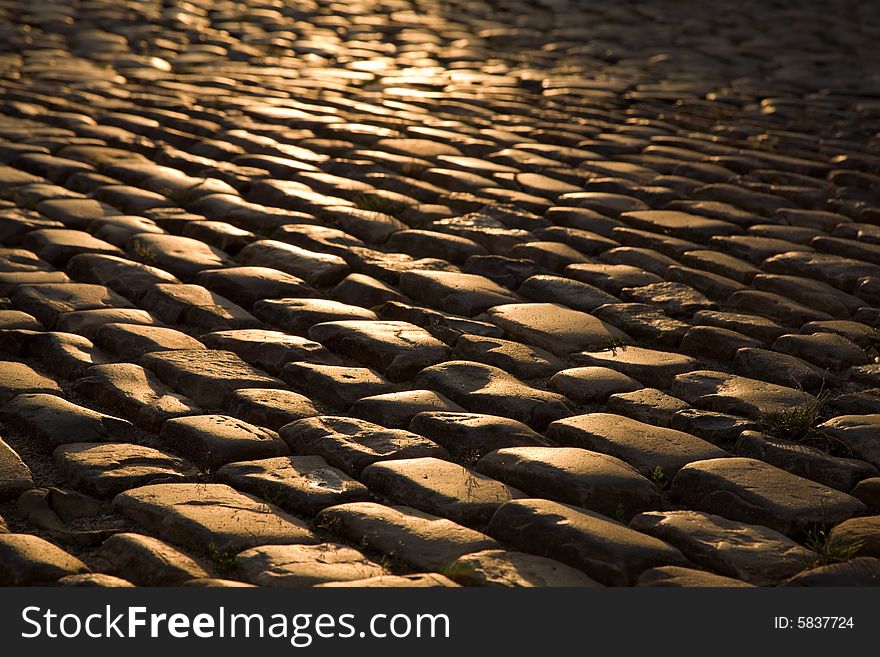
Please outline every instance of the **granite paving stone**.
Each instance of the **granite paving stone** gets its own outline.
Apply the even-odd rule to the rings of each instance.
[[[236,461],[282,456],[289,453],[286,443],[273,431],[224,415],[193,415],[185,417],[173,418],[165,421],[159,433],[159,440],[170,449],[188,458],[195,463],[209,470],[214,470],[224,464]]]
[[[294,454],[308,454],[324,457],[327,462],[353,476],[358,476],[364,468],[378,461],[427,457],[444,458],[449,454],[445,449],[427,438],[405,430],[388,428],[363,420],[337,416],[320,416],[296,421],[282,427],[279,433]]]
[[[441,571],[463,555],[489,549],[498,549],[498,544],[490,536],[458,524],[451,520],[439,517],[405,506],[387,506],[370,502],[358,502],[329,507],[320,513],[316,520],[319,525],[342,540],[362,547],[367,553],[372,552],[387,555],[392,559],[414,569],[428,571]]]
[[[365,486],[342,471],[329,465],[322,456],[310,455],[302,456],[296,455],[229,463],[219,468],[215,474],[217,480],[244,492],[266,499],[270,499],[279,506],[299,516],[313,517],[323,509],[334,505],[352,502],[371,501],[372,495]]]
[[[719,574],[756,585],[775,585],[809,567],[816,558],[810,551],[776,531],[761,526],[744,524],[728,520],[720,516],[693,511],[650,511],[639,515],[632,519],[630,527],[661,539],[677,547],[691,561]]]
[[[405,500],[412,506],[427,512],[448,518],[466,526],[485,528],[497,508],[506,501],[525,497],[521,491],[453,462],[430,457],[398,459],[368,465],[359,476],[371,490],[398,503]]]
[[[363,580],[382,576],[386,573],[381,566],[369,560],[358,550],[344,545],[332,543],[323,543],[316,545],[270,545],[252,548],[239,553],[235,558],[236,570],[246,581],[260,586],[281,587],[305,587],[325,583]]]
[[[676,548],[660,540],[633,530],[624,525],[592,511],[551,501],[536,499],[513,500],[501,506],[494,516],[488,530],[489,534],[528,553],[555,559],[582,571],[592,578],[606,585],[621,585],[634,584],[640,573],[649,568],[666,565],[686,565],[687,561]]]
[[[121,513],[148,531],[161,534],[165,540],[188,547],[197,552],[208,552],[211,547],[220,552],[231,550],[239,551],[260,545],[277,544],[314,544],[319,541],[304,522],[259,499],[236,491],[230,487],[222,484],[169,483],[149,485],[131,489],[116,496],[112,504]]]
[[[546,431],[546,437],[560,444],[592,450],[621,459],[646,476],[660,476],[670,478],[687,463],[726,456],[726,452],[706,441],[681,431],[655,426],[622,416],[608,413],[591,413],[555,421]]]
[[[231,351],[204,349],[175,349],[145,354],[141,360],[144,368],[153,372],[165,383],[174,389],[184,394],[205,408],[222,408],[230,393],[245,388],[284,387],[283,383],[260,370],[247,364]]]
[[[108,499],[128,489],[158,481],[186,481],[198,473],[191,464],[177,456],[145,446],[126,443],[72,443],[61,445],[54,450],[53,457],[69,484],[88,495]]]
[[[764,525],[787,535],[794,535],[812,530],[817,527],[836,523],[867,512],[867,508],[858,500],[848,495],[755,459],[742,457],[708,459],[689,464],[682,468],[672,481],[671,497],[698,510],[720,515],[731,520]]]

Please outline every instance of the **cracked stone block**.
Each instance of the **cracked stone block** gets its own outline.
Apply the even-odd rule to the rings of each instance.
[[[170,418],[201,413],[201,409],[191,400],[168,387],[154,374],[137,365],[123,363],[119,364],[99,365],[87,369],[83,378],[78,379],[74,385],[76,393],[93,402],[121,415],[147,431],[158,432],[166,420]]]
[[[475,465],[476,470],[516,487],[531,495],[575,505],[595,511],[609,517],[629,517],[639,512],[660,507],[660,492],[656,485],[641,475],[631,466],[615,457],[583,449],[564,447],[514,447],[500,449],[486,454]]]
[[[676,547],[692,562],[719,574],[760,586],[773,586],[809,567],[815,557],[813,553],[780,533],[765,527],[731,521],[719,516],[700,512],[683,511],[653,511],[637,515],[630,523],[630,527],[663,540]]]
[[[191,464],[177,456],[145,446],[125,443],[73,443],[58,446],[53,453],[53,458],[68,483],[75,489],[98,498],[110,498],[126,490],[156,482],[186,481],[195,477],[197,471]]]
[[[763,525],[790,536],[798,535],[819,526],[836,523],[867,512],[867,508],[858,500],[849,495],[754,459],[739,457],[727,458],[716,458],[689,464],[680,470],[673,480],[670,494],[673,499],[692,508],[746,523]]]
[[[499,548],[497,542],[485,534],[462,526],[450,520],[431,515],[406,506],[386,506],[376,503],[362,502],[339,505],[326,509],[319,514],[316,521],[319,526],[343,540],[363,547],[367,551],[384,555],[413,569],[427,571],[440,571],[463,555],[483,550]]]
[[[158,539],[140,534],[124,532],[110,537],[100,547],[94,557],[104,571],[120,577],[139,586],[178,586],[189,579],[208,577],[208,572],[190,557],[170,545]]]
[[[210,470],[214,470],[223,465],[232,462],[288,455],[289,450],[286,444],[274,431],[260,427],[226,415],[195,415],[169,419],[162,426],[158,439],[170,449],[185,456],[195,463]]]
[[[456,457],[470,459],[477,458],[496,449],[507,447],[544,446],[548,444],[541,435],[522,422],[505,417],[475,413],[430,411],[421,413],[414,417],[409,427],[410,431],[425,436],[441,445]]]
[[[595,587],[602,586],[582,572],[555,560],[519,552],[500,550],[485,550],[460,557],[446,569],[446,575],[461,584],[467,586],[538,587]]]
[[[6,423],[25,435],[53,448],[63,444],[81,442],[96,442],[136,440],[139,435],[138,430],[127,420],[101,413],[73,403],[54,395],[46,394],[22,394],[0,408],[0,415]]]
[[[554,559],[580,570],[597,581],[607,585],[633,585],[642,571],[656,566],[673,565],[685,566],[688,562],[677,549],[659,539],[640,533],[597,513],[576,507],[545,500],[527,499],[511,501],[500,507],[493,517],[488,533],[500,540],[529,553]]]
[[[204,408],[222,408],[232,392],[245,388],[283,388],[284,384],[279,380],[247,364],[231,351],[200,349],[183,349],[148,353],[140,360],[143,366],[157,375],[164,383],[193,400]]]
[[[321,456],[290,456],[231,463],[223,466],[217,470],[216,477],[220,481],[255,496],[268,499],[282,508],[301,516],[312,517],[325,508],[339,504],[372,500],[372,495],[366,487],[340,470],[330,466]]]
[[[339,256],[311,251],[307,249],[275,240],[261,240],[252,243],[242,249],[236,258],[244,265],[273,268],[306,281],[309,285],[321,287],[337,284],[349,273],[349,265]]]
[[[381,372],[392,381],[403,381],[411,378],[421,370],[449,358],[450,349],[422,328],[402,321],[364,321],[350,320],[317,324],[309,328],[309,337],[319,342],[332,351],[358,361],[364,365]]]
[[[407,504],[432,514],[448,518],[466,526],[484,528],[500,505],[509,500],[525,497],[519,490],[452,462],[430,457],[398,459],[371,464],[361,472],[360,477],[370,489],[390,499]]]
[[[293,453],[322,456],[330,464],[353,476],[358,476],[364,468],[378,461],[427,457],[442,459],[448,456],[447,451],[430,440],[411,432],[398,429],[391,429],[359,419],[334,416],[321,416],[293,422],[281,428],[280,434]]]
[[[232,330],[219,331],[202,335],[201,339],[208,348],[233,351],[248,363],[274,374],[280,373],[286,363],[303,361],[331,365],[339,365],[343,362],[319,343],[302,337],[288,335],[282,332],[259,329]]]
[[[319,541],[304,522],[257,498],[241,493],[224,484],[205,484],[174,483],[150,485],[129,490],[116,496],[112,504],[120,513],[150,532],[160,534],[165,540],[188,547],[198,552],[215,551],[220,553],[237,552],[260,545],[279,544],[315,544]]]
[[[356,549],[336,543],[323,543],[316,545],[274,545],[252,548],[236,555],[236,571],[248,582],[261,586],[278,587],[304,587],[331,582],[345,582],[368,579],[385,575],[384,568],[371,561]]]
[[[415,381],[416,386],[435,390],[469,410],[476,411],[486,411],[520,421],[537,429],[542,429],[551,422],[560,418],[570,416],[573,411],[564,396],[528,386],[499,368],[466,361],[450,361],[421,370]]]
[[[592,413],[560,420],[551,424],[546,433],[547,438],[563,445],[578,447],[610,455],[627,463],[646,476],[653,476],[656,471],[663,477],[670,478],[687,463],[726,456],[727,452],[697,437],[680,431],[650,425],[622,416],[605,413]]]

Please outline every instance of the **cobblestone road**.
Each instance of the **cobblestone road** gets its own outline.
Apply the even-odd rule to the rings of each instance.
[[[131,585],[704,586],[880,584],[880,17],[873,3],[852,1],[668,2],[369,0],[326,2],[266,0],[0,0],[0,584]]]

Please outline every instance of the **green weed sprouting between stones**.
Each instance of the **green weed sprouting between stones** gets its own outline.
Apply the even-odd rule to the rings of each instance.
[[[823,530],[816,530],[808,533],[803,545],[813,553],[814,557],[808,564],[808,569],[848,561],[855,557],[863,545],[863,541],[843,541],[832,538],[830,534]]]
[[[220,550],[212,543],[208,545],[208,557],[214,569],[218,575],[227,575],[233,572],[236,568],[236,551],[228,549],[226,550]]]
[[[619,337],[609,337],[606,341],[606,350],[611,351],[612,356],[616,358],[618,349],[622,351],[628,347],[628,343],[623,339]]]
[[[650,476],[651,481],[653,482],[662,493],[666,493],[670,487],[671,483],[666,476],[662,467],[658,465],[651,471]]]
[[[388,215],[397,218],[408,208],[407,204],[377,195],[371,194],[358,194],[353,200],[356,206],[360,209]]]
[[[823,390],[810,400],[804,392],[804,402],[797,405],[776,409],[762,413],[760,417],[760,426],[763,432],[782,439],[798,442],[822,440],[823,435],[816,431],[824,409],[830,398],[830,393]],[[828,443],[830,439],[826,437],[824,442]],[[826,449],[831,445],[825,444]]]

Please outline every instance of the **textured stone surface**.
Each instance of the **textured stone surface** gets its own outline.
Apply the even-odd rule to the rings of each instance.
[[[54,460],[72,486],[90,495],[102,498],[109,498],[128,489],[158,481],[183,481],[196,475],[197,471],[190,463],[176,456],[148,447],[123,443],[74,443],[59,446],[53,453]]]
[[[275,432],[225,415],[195,415],[187,417],[170,419],[164,423],[159,434],[160,441],[175,452],[184,455],[195,463],[208,469],[213,470],[227,463],[243,460],[275,457],[289,454],[287,446]]]
[[[500,550],[487,550],[465,555],[458,559],[446,569],[446,575],[464,585],[475,586],[535,587],[595,587],[600,585],[582,572],[557,561],[543,557],[516,552]]]
[[[89,572],[87,566],[80,560],[53,544],[39,537],[27,534],[0,533],[0,581],[5,586],[18,586],[51,585],[64,576]]]
[[[450,520],[441,518],[407,507],[390,507],[372,503],[351,503],[328,508],[318,515],[317,523],[344,540],[387,555],[413,568],[430,571],[443,569],[464,554],[498,548],[497,543],[490,537],[477,531],[466,528]]]
[[[0,500],[13,499],[17,498],[21,493],[34,487],[33,476],[29,468],[12,447],[0,438]]]
[[[409,505],[430,513],[448,518],[467,526],[485,527],[498,507],[506,501],[523,497],[523,493],[515,488],[451,462],[431,457],[398,459],[372,464],[361,472],[360,477],[373,491],[399,503],[406,501]]]
[[[681,469],[672,482],[671,494],[673,498],[694,508],[746,523],[761,524],[788,535],[794,535],[823,525],[835,523],[866,512],[866,507],[856,499],[848,495],[753,459],[738,457],[695,462]]]
[[[132,439],[139,434],[134,426],[126,420],[89,409],[72,403],[54,395],[44,394],[22,394],[0,408],[0,415],[6,423],[38,441],[44,446],[55,447],[62,444],[81,442],[97,442]]]
[[[591,315],[555,304],[532,303],[499,305],[489,310],[486,316],[488,320],[500,327],[512,338],[547,350],[558,355],[564,356],[573,352],[603,346],[610,340],[620,340],[629,342],[629,337],[622,331]]]
[[[338,469],[330,466],[321,456],[289,456],[230,463],[219,468],[216,473],[216,479],[237,489],[271,501],[282,508],[301,516],[313,516],[326,507],[351,502],[370,501],[371,493],[365,486]]]
[[[262,586],[285,587],[304,587],[329,582],[353,581],[379,577],[385,574],[382,567],[372,562],[357,550],[340,544],[325,543],[316,545],[274,545],[252,548],[236,555],[236,568],[246,581]]]
[[[705,571],[675,566],[662,566],[645,570],[637,581],[637,586],[654,587],[683,587],[687,588],[702,587],[718,588],[741,587],[750,587],[748,583],[732,578],[716,575]]]
[[[189,580],[208,576],[206,570],[190,557],[171,546],[158,539],[133,533],[119,533],[107,539],[101,546],[96,557],[103,570],[140,586],[177,586]]]
[[[142,360],[144,367],[156,373],[163,382],[192,399],[205,408],[217,408],[223,406],[232,391],[244,388],[284,387],[282,382],[247,364],[232,352],[216,350],[198,349],[194,350],[179,350],[148,353]]]
[[[216,551],[234,550],[238,551],[263,544],[312,544],[318,542],[313,533],[302,521],[259,499],[238,492],[228,486],[220,484],[157,484],[133,489],[118,495],[114,500],[114,506],[127,517],[148,531],[158,533],[169,541],[187,546],[196,551],[208,551],[211,545]]]
[[[661,539],[675,546],[691,561],[723,575],[758,585],[774,585],[807,568],[815,558],[811,552],[779,533],[765,527],[734,522],[716,515],[690,511],[657,511],[639,514],[629,523],[632,528]]]
[[[603,413],[592,413],[554,422],[546,432],[547,437],[561,444],[579,447],[611,455],[628,463],[643,474],[649,476],[659,467],[665,477],[671,477],[681,468],[691,462],[726,456],[726,452],[707,442],[684,432],[654,426],[618,415]]]
[[[504,417],[475,413],[441,412],[420,412],[412,421],[409,427],[411,431],[431,439],[444,447],[453,455],[470,459],[477,457],[497,448],[548,444],[542,436],[521,422]]]
[[[430,440],[405,430],[390,429],[362,420],[336,416],[320,416],[290,423],[281,429],[280,435],[295,454],[311,454],[323,457],[333,466],[355,476],[370,464],[384,460],[429,457],[443,458],[447,456],[446,450]]]
[[[466,361],[451,361],[446,363],[430,367],[421,371],[415,381],[417,385],[436,390],[468,410],[489,412],[513,418],[539,430],[554,420],[573,414],[569,402],[561,395],[530,387],[498,368]]]
[[[530,553],[555,559],[579,569],[598,581],[610,585],[633,584],[642,570],[661,565],[685,565],[686,561],[677,549],[660,540],[635,531],[602,515],[583,509],[544,500],[528,499],[509,502],[501,507],[493,518],[489,528],[489,534]]]
[[[395,321],[345,321],[318,324],[309,329],[309,336],[338,354],[350,357],[385,374],[391,381],[409,380],[422,369],[447,359],[449,355],[449,348],[422,328],[405,322]]]
[[[577,448],[555,447],[514,447],[496,450],[482,457],[476,464],[477,470],[514,486],[536,497],[543,497],[589,509],[610,517],[621,515],[629,517],[643,510],[660,508],[660,492],[656,486],[623,461],[608,455]]]
[[[162,383],[156,375],[137,365],[124,364],[97,365],[86,370],[85,376],[77,381],[74,386],[75,391],[83,397],[125,417],[148,431],[157,432],[167,419],[185,415],[198,414],[200,410],[193,401]]]

